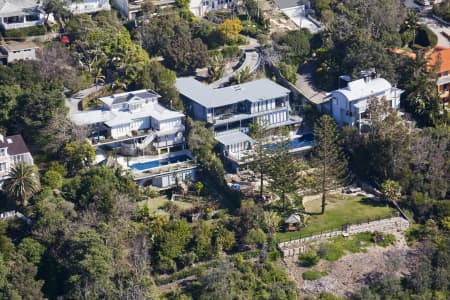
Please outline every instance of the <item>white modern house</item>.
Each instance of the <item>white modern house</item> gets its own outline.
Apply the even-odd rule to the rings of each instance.
[[[184,127],[183,123],[184,113],[168,109],[159,104],[158,100],[161,96],[150,90],[137,90],[99,98],[102,104],[102,108],[74,113],[70,116],[72,121],[79,126],[87,126],[90,130],[90,140],[97,149],[97,162],[106,161],[106,151],[114,151],[116,161],[123,167],[132,171],[135,180],[143,184],[150,184],[162,188],[170,187],[180,181],[195,180],[195,171],[196,167],[192,154],[185,149]]]
[[[309,0],[274,0],[275,4],[279,7],[282,12],[298,26],[301,28],[305,28],[309,29],[313,33],[320,31],[320,25],[318,21],[311,19],[308,13],[311,9],[311,4]]]
[[[17,42],[11,41],[7,43],[0,44],[0,63],[8,64],[15,61],[26,60],[36,60],[36,52],[40,47],[36,44],[32,42]]]
[[[289,100],[290,90],[287,89],[268,79],[261,79],[238,85],[215,89],[190,77],[177,79],[176,86],[184,102],[187,110],[193,119],[206,122],[207,125],[213,127],[216,138],[226,156],[241,163],[247,150],[251,150],[254,141],[248,134],[250,124],[256,122],[262,125],[267,129],[273,129],[289,125],[300,125],[301,119],[290,115],[290,109]]]
[[[45,13],[42,9],[38,0],[0,0],[0,26],[5,30],[29,27],[43,25],[45,20]],[[49,19],[52,20],[51,16]]]
[[[238,1],[236,0],[191,0],[189,8],[192,13],[196,16],[198,17],[202,17],[206,15],[209,11],[217,10],[234,8]]]
[[[175,0],[111,0],[111,4],[115,9],[119,11],[120,14],[128,20],[134,20],[140,17],[144,11],[144,7],[147,3],[151,3],[154,6],[159,7],[163,7],[170,6],[175,4]]]
[[[158,103],[160,95],[150,90],[138,90],[131,92],[127,92],[106,97],[98,98],[102,103],[102,108],[100,109],[78,112],[71,115],[72,121],[79,126],[87,126],[91,128],[94,135],[91,138],[94,145],[99,144],[114,143],[118,140],[127,140],[131,139],[135,142],[135,146],[142,149],[150,145],[154,146],[159,152],[163,149],[170,151],[170,148],[176,145],[184,144],[184,132],[185,128],[182,122],[184,115],[180,112],[167,109]]]
[[[111,6],[110,5],[109,0],[75,0],[69,0],[67,7],[70,12],[74,14],[90,14],[95,13],[99,11],[103,11],[103,10],[107,11],[111,10]]]
[[[34,163],[31,155],[21,135],[6,136],[6,137],[0,134],[0,186],[7,177],[11,169],[14,165],[19,163],[23,163],[31,165]]]
[[[384,98],[392,109],[398,110],[400,103],[400,96],[404,91],[393,86],[386,80],[377,76],[374,70],[363,72],[359,73],[359,79],[348,82],[346,87],[332,91],[329,95],[331,103],[331,114],[339,126],[358,126],[360,130],[366,118],[366,112],[372,99],[376,97],[380,99]],[[341,78],[345,78],[345,76],[341,76]]]

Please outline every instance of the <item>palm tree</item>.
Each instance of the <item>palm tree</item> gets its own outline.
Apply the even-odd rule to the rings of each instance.
[[[3,185],[3,188],[10,197],[15,199],[18,203],[24,206],[27,206],[27,201],[31,196],[39,191],[41,187],[38,173],[33,165],[28,165],[23,163],[19,163],[12,167],[8,175],[8,179],[6,179]]]

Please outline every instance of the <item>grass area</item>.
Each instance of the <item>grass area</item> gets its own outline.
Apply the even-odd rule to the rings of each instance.
[[[317,280],[324,276],[329,275],[327,274],[329,273],[316,270],[312,270],[310,271],[306,271],[302,274],[302,278],[305,280]]]
[[[143,201],[139,203],[140,206],[147,205],[149,211],[154,213],[159,211],[165,205],[170,202],[176,205],[182,210],[187,210],[193,207],[194,206],[190,203],[178,201],[172,201],[168,200],[165,196],[160,196],[162,197],[159,197]]]
[[[324,215],[319,214],[321,210],[321,198],[304,203],[306,213],[312,213],[308,221],[307,226],[296,232],[282,232],[275,234],[279,242],[292,240],[328,231],[337,230],[341,230],[343,225],[350,223],[366,222],[369,220],[373,220],[390,217],[396,213],[394,209],[384,203],[369,199],[362,196],[353,196],[338,194],[328,196],[326,211]]]
[[[343,256],[348,253],[364,253],[367,251],[367,247],[377,245],[385,247],[395,242],[395,237],[390,234],[374,233],[368,232],[364,232],[353,235],[349,238],[339,237],[335,238],[330,242],[324,243],[319,246],[318,255],[322,258],[329,261],[337,261]]]

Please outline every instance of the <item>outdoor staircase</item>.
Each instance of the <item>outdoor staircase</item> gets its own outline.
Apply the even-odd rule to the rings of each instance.
[[[144,140],[140,143],[138,143],[137,142],[136,147],[141,150],[147,147],[156,137],[156,133],[152,132],[150,135],[146,136]]]

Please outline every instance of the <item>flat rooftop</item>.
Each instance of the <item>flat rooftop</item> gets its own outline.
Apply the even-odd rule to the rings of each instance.
[[[225,132],[221,134],[216,135],[215,138],[217,141],[226,146],[228,145],[232,145],[248,141],[249,142],[253,144],[254,140],[246,134],[240,131],[235,131]]]

